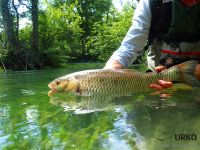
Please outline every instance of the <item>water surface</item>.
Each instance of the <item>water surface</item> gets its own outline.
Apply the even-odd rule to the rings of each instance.
[[[72,94],[64,95],[57,95],[50,99],[47,95],[48,89],[47,84],[53,79],[68,73],[91,68],[100,68],[103,66],[98,64],[86,65],[80,65],[70,65],[64,69],[58,69],[38,71],[14,72],[6,72],[0,74],[0,149],[50,149],[61,150],[59,149],[96,150],[122,150],[163,150],[167,149],[174,150],[197,150],[200,146],[200,90],[177,85],[175,88],[166,92],[171,93],[171,97],[166,98],[150,93],[137,93],[131,96],[110,96],[80,97]],[[186,135],[193,135],[193,139],[185,140],[179,138],[179,134]],[[143,71],[144,67],[135,66],[136,69]]]

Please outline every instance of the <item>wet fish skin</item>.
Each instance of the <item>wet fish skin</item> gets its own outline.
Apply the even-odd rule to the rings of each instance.
[[[48,85],[51,90],[48,94],[50,96],[58,92],[74,92],[80,95],[93,95],[98,93],[105,94],[121,94],[139,92],[147,91],[151,90],[149,87],[150,84],[157,84],[160,79],[167,81],[175,81],[184,82],[190,84],[195,84],[199,81],[194,77],[194,69],[198,62],[196,61],[187,61],[187,62],[177,65],[165,70],[160,73],[143,73],[130,69],[102,69],[88,70],[77,72],[70,74],[64,76],[54,80]]]

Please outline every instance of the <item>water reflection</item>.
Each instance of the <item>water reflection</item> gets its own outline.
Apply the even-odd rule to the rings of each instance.
[[[183,86],[167,91],[172,96],[165,98],[161,98],[160,95],[152,95],[149,93],[140,93],[129,96],[117,96],[105,95],[93,97],[81,97],[73,95],[59,95],[50,99],[47,95],[48,88],[47,85],[49,81],[58,76],[65,74],[68,70],[50,70],[52,71],[20,72],[1,74],[0,83],[0,149],[79,149],[83,150],[90,149],[124,149],[131,150],[139,149],[143,150],[168,149],[172,150],[183,149],[197,150],[200,146],[200,141],[176,141],[174,137],[176,134],[193,133],[197,135],[198,140],[200,137],[200,94],[199,89],[183,88]]]
[[[178,143],[181,142],[175,140],[175,134],[184,134],[193,133],[200,137],[199,132],[200,128],[198,124],[200,123],[199,116],[200,118],[200,113],[199,104],[196,98],[199,97],[199,89],[194,90],[190,90],[183,88],[177,88],[167,91],[171,93],[171,97],[168,97],[164,99],[157,95],[151,95],[147,92],[144,96],[144,93],[136,94],[132,96],[116,96],[118,97],[110,96],[101,96],[99,95],[95,97],[74,97],[70,99],[68,98],[64,99],[54,98],[51,99],[51,103],[63,107],[65,111],[71,111],[74,113],[89,113],[97,111],[113,111],[117,113],[117,117],[113,123],[114,126],[112,130],[107,131],[107,138],[103,140],[103,144],[101,146],[105,148],[106,147],[110,149],[146,149],[150,150],[159,149],[180,149],[178,148],[184,149],[180,144],[185,143],[187,145],[192,143],[195,147],[191,149],[195,149],[200,145],[200,141],[181,141],[182,143]],[[194,99],[191,99],[190,95],[193,95]]]
[[[103,95],[85,96],[78,96],[71,94],[58,94],[50,98],[50,103],[63,107],[64,111],[72,111],[76,114],[80,114],[89,113],[93,112],[98,111],[112,110],[117,106],[124,104],[124,105],[130,103],[128,102],[134,101],[133,97],[131,96],[121,96],[107,95]]]
[[[199,148],[200,144],[199,140],[191,141],[184,140],[180,141],[175,140],[175,134],[195,134],[200,138],[200,133],[198,132],[200,128],[199,124],[200,122],[199,118],[200,116],[200,112],[199,105],[191,95],[195,97],[199,95],[199,90],[195,91],[180,91],[181,93],[175,93],[168,99],[163,103],[163,101],[160,101],[160,105],[154,105],[153,103],[146,105],[139,105],[138,104],[136,108],[135,105],[129,106],[128,110],[130,110],[127,119],[130,124],[134,124],[137,129],[139,133],[145,137],[145,142],[148,146],[147,150],[162,149],[170,149],[174,150],[181,149],[188,149],[188,145],[190,150],[194,150]],[[175,104],[172,105],[170,104],[171,102]],[[184,147],[180,145],[186,145]],[[134,116],[131,114],[135,114]],[[170,103],[167,102],[171,101]]]

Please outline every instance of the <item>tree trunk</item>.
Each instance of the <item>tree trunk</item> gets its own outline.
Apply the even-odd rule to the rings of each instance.
[[[87,51],[86,47],[87,37],[89,36],[91,28],[90,30],[90,26],[89,21],[88,4],[89,4],[88,0],[80,0],[79,2],[82,10],[80,11],[80,15],[82,18],[81,29],[82,27],[83,31],[81,38],[81,54],[83,58],[86,55]]]
[[[9,48],[15,52],[17,52],[19,47],[15,32],[13,25],[13,22],[12,17],[10,13],[9,6],[9,0],[0,0],[0,9],[3,21],[3,25],[6,33],[7,35]]]
[[[38,50],[38,0],[31,0],[32,6],[32,10],[31,8],[32,14],[32,23],[33,27],[32,32],[32,49],[34,50]]]
[[[18,43],[19,40],[19,15],[18,10],[15,4],[14,0],[12,0],[12,4],[15,12],[16,14],[16,39]]]

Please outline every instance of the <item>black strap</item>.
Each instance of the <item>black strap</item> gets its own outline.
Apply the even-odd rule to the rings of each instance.
[[[169,29],[171,23],[172,11],[172,3],[171,1],[164,3],[163,4],[163,0],[150,0],[150,7],[152,16],[151,19],[150,31],[149,32],[148,40],[151,44],[153,41],[153,39],[161,37],[161,33],[167,33]]]

